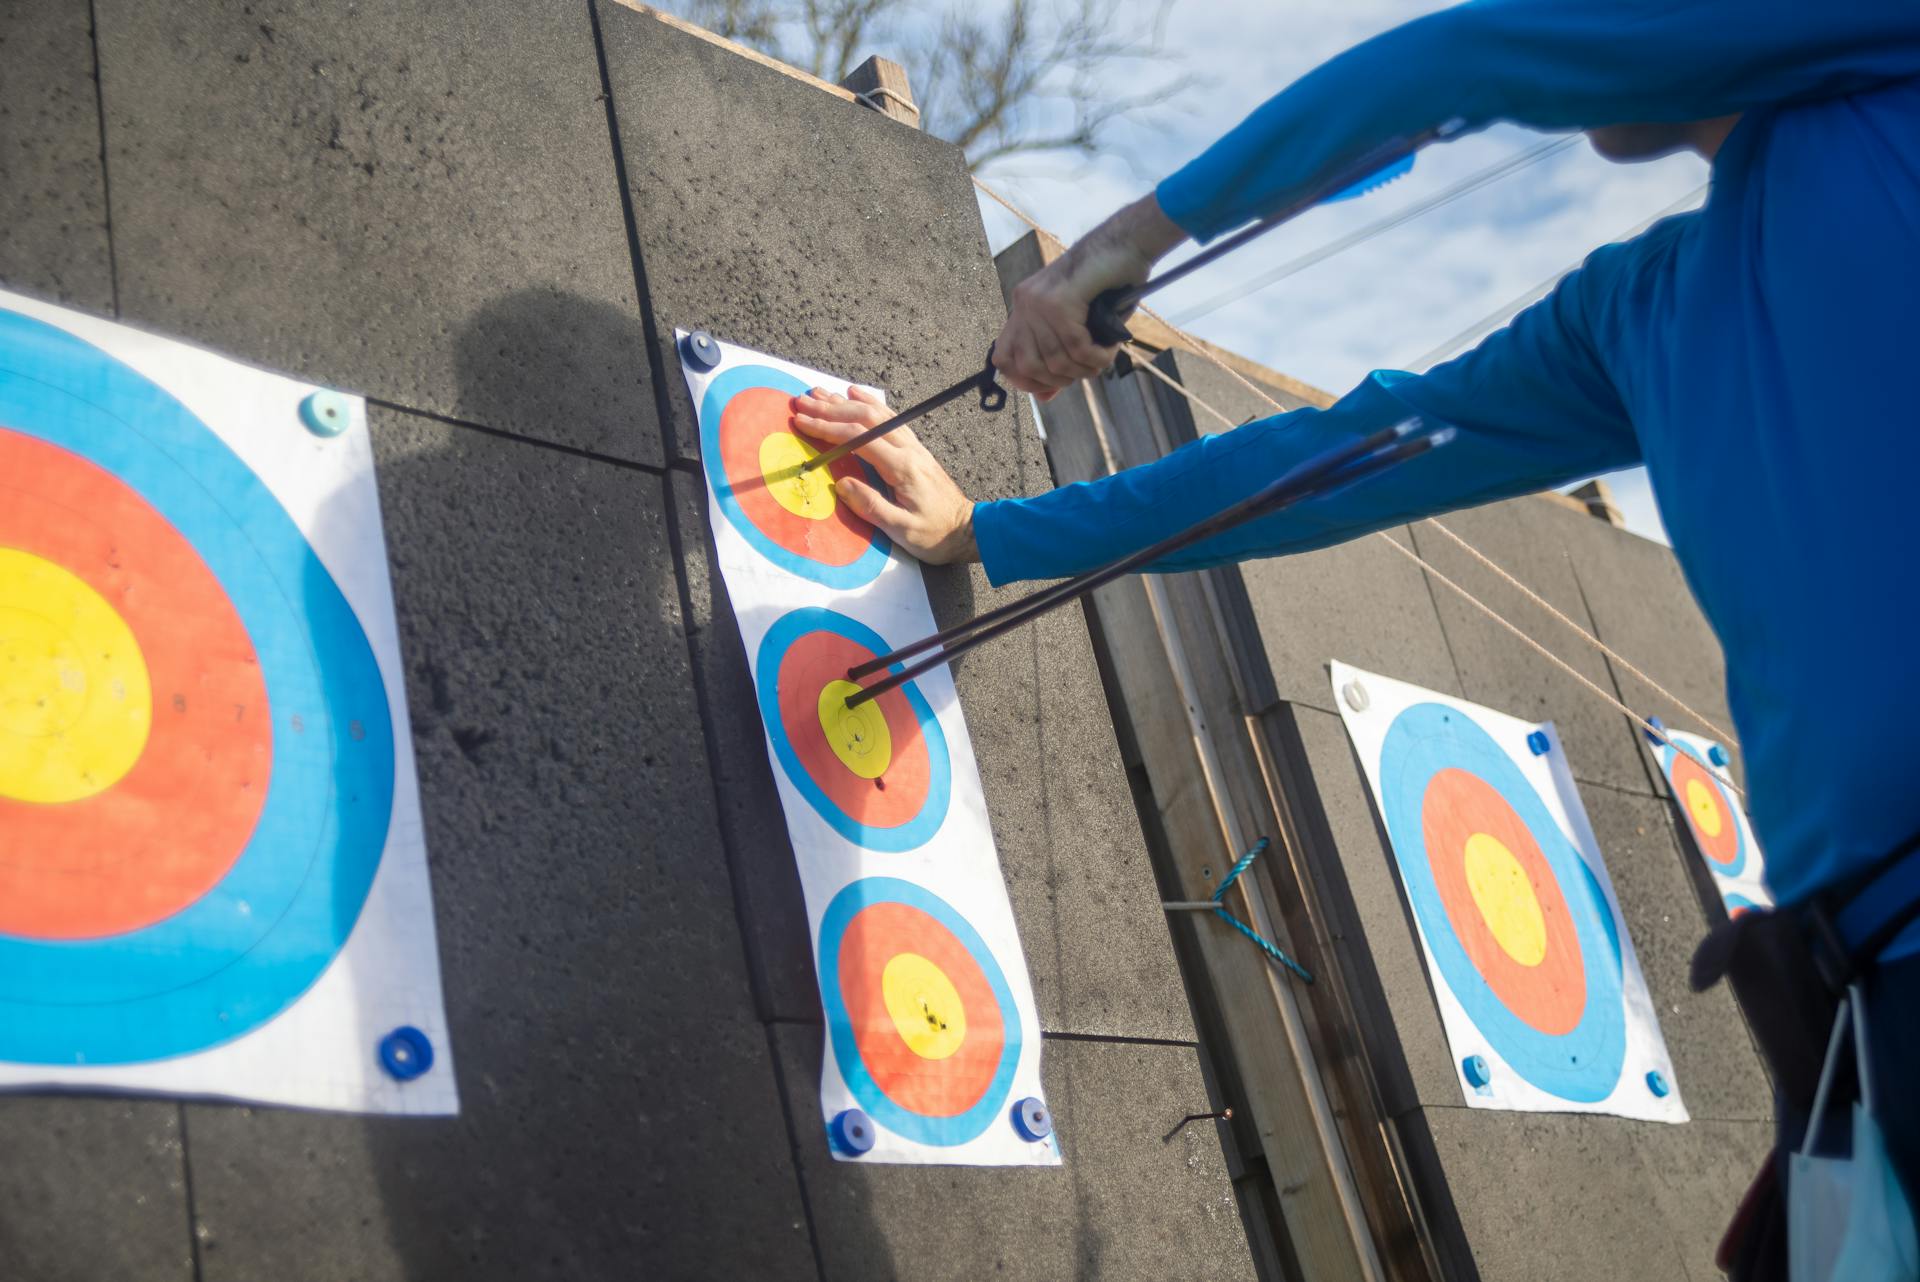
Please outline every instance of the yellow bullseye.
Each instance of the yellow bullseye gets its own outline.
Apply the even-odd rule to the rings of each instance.
[[[1545,958],[1547,941],[1545,921],[1537,899],[1523,867],[1507,847],[1491,835],[1477,832],[1468,837],[1465,847],[1465,869],[1469,890],[1489,930],[1504,951],[1519,965],[1538,966]]]
[[[933,1061],[952,1056],[964,1042],[967,1030],[965,1011],[956,987],[938,965],[918,954],[903,952],[892,957],[882,970],[881,985],[884,1004],[900,1036],[917,1056]]]
[[[114,785],[133,767],[146,743],[151,724],[152,701],[149,674],[133,632],[112,606],[83,580],[54,563],[16,549],[0,548],[0,796],[23,802],[53,804],[82,800]]]
[[[809,520],[826,520],[834,513],[837,502],[831,474],[826,468],[802,471],[801,466],[821,452],[810,443],[790,432],[774,432],[763,438],[759,451],[759,464],[771,495],[788,512]]]
[[[878,779],[891,763],[891,737],[885,717],[875,700],[848,709],[845,703],[847,697],[862,688],[848,680],[834,680],[822,690],[818,703],[819,721],[828,743],[837,758],[854,774],[864,779]]]
[[[1699,780],[1689,778],[1685,786],[1685,802],[1695,825],[1706,838],[1717,838],[1723,829],[1724,817],[1717,799],[1708,787]]]

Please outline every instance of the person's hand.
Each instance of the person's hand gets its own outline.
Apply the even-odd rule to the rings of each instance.
[[[836,476],[834,489],[840,501],[920,560],[937,565],[978,559],[972,528],[972,503],[909,428],[902,426],[858,451],[892,491],[891,498],[860,478]],[[847,441],[893,416],[881,395],[854,385],[845,397],[819,387],[793,400],[794,429],[828,447]]]
[[[1110,217],[1060,257],[1013,287],[1011,313],[993,347],[993,363],[1012,386],[1045,402],[1072,383],[1101,372],[1114,358],[1119,348],[1095,344],[1087,325],[1091,301],[1106,289],[1145,282],[1155,261],[1186,237],[1164,214],[1152,194]]]

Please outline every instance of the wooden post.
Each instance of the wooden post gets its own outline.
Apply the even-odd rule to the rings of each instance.
[[[1583,503],[1591,515],[1616,527],[1624,528],[1624,519],[1612,496],[1611,489],[1603,479],[1596,479],[1572,491],[1569,496]]]
[[[894,61],[873,55],[853,70],[840,84],[851,91],[859,101],[891,118],[918,129],[920,112],[913,99],[906,68]]]
[[[1326,993],[1297,986],[1243,939],[1208,918],[1174,924],[1192,935],[1201,973],[1192,976],[1218,1023],[1202,1029],[1237,1081],[1233,1134],[1243,1159],[1265,1169],[1278,1227],[1305,1277],[1354,1281],[1429,1277],[1417,1245],[1394,1224],[1371,1147],[1382,1142],[1369,1111],[1350,1098],[1350,1083],[1328,1079]],[[1290,855],[1247,724],[1248,703],[1219,634],[1220,610],[1203,575],[1125,578],[1093,594],[1089,617],[1114,684],[1108,692],[1138,751],[1165,846],[1162,887],[1171,899],[1198,900],[1210,894],[1234,858],[1261,834],[1275,837],[1274,868],[1255,867],[1241,882],[1249,899],[1232,905],[1283,947],[1292,948],[1299,922],[1284,921],[1270,882]],[[1095,379],[1073,387],[1045,408],[1048,456],[1056,483],[1092,479],[1162,455],[1172,445],[1149,382]],[[1005,290],[1060,252],[1051,241],[1031,235],[1002,251],[996,261]],[[1139,319],[1134,332],[1184,346],[1185,340]],[[1364,1187],[1356,1187],[1354,1156],[1359,1155]]]

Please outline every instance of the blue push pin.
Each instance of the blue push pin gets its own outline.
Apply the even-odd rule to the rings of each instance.
[[[1643,731],[1650,743],[1657,747],[1663,746],[1666,728],[1661,718],[1657,716],[1652,716],[1646,719],[1649,729]]]
[[[1045,1139],[1052,1131],[1050,1115],[1044,1103],[1036,1097],[1028,1097],[1019,1101],[1012,1111],[1011,1117],[1014,1128],[1026,1141],[1035,1142]]]
[[[1719,743],[1709,744],[1707,755],[1711,764],[1717,767],[1725,767],[1728,763],[1727,753]]]
[[[336,437],[347,429],[351,421],[350,405],[347,398],[336,392],[320,389],[310,394],[301,401],[299,412],[303,423],[312,434],[324,437]]]
[[[1477,1054],[1465,1058],[1462,1062],[1462,1069],[1465,1079],[1476,1089],[1484,1088],[1490,1083],[1490,1070],[1484,1058]]]
[[[430,1070],[434,1061],[433,1045],[423,1032],[413,1026],[400,1026],[384,1036],[378,1044],[379,1059],[386,1072],[397,1081],[406,1082],[420,1077]]]
[[[704,330],[695,330],[682,339],[682,352],[687,362],[700,372],[707,372],[717,367],[721,360],[721,350],[716,340]]]
[[[874,1127],[869,1116],[859,1109],[848,1109],[837,1114],[828,1125],[829,1141],[836,1150],[857,1157],[871,1150],[875,1141]]]
[[[1551,746],[1550,740],[1543,730],[1536,730],[1529,733],[1527,737],[1527,744],[1534,756],[1545,756],[1550,752]]]
[[[1652,1070],[1647,1073],[1645,1078],[1648,1089],[1657,1098],[1666,1098],[1670,1093],[1670,1085],[1659,1070]]]

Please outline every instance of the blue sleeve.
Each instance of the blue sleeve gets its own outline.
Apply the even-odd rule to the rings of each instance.
[[[1908,0],[1472,0],[1404,24],[1333,58],[1271,99],[1202,155],[1160,184],[1157,195],[1164,212],[1194,239],[1204,241],[1270,211],[1378,145],[1457,119],[1475,128],[1503,120],[1546,129],[1707,119],[1766,105],[1853,93],[1920,73],[1920,3]]]
[[[1317,548],[1417,517],[1531,492],[1640,461],[1638,444],[1622,400],[1603,369],[1594,344],[1589,298],[1604,298],[1609,283],[1660,238],[1657,230],[1646,240],[1604,248],[1555,290],[1475,350],[1422,376],[1379,370],[1331,407],[1296,410],[1192,442],[1154,463],[1032,497],[980,503],[974,509],[974,533],[984,566],[993,584],[1076,575],[1159,541],[1250,495],[1291,467],[1320,452],[1416,415],[1460,429],[1454,442],[1367,481],[1222,533],[1150,567],[1156,571],[1188,570],[1233,560]]]

